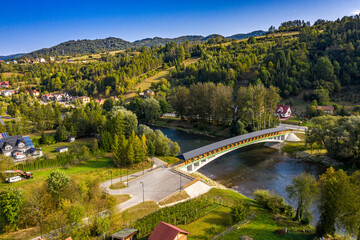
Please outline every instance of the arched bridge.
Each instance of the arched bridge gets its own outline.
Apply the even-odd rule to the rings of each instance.
[[[176,168],[183,171],[191,173],[196,171],[205,165],[211,162],[217,158],[223,155],[239,148],[253,144],[264,142],[281,142],[285,141],[288,135],[291,131],[284,127],[278,127],[274,128],[268,129],[254,132],[237,136],[232,138],[227,139],[204,146],[182,154],[177,157],[185,161],[176,167]]]

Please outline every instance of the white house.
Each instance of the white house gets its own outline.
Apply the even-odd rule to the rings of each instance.
[[[282,118],[288,118],[290,117],[292,113],[290,105],[279,104],[277,105],[276,114]]]

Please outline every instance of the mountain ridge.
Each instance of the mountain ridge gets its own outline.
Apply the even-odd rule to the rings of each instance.
[[[186,41],[195,42],[197,41],[202,42],[206,41],[211,38],[218,36],[224,37],[218,34],[212,34],[205,37],[200,35],[189,35],[181,36],[173,38],[164,38],[160,37],[146,38],[139,40],[133,42],[127,41],[121,38],[112,37],[108,37],[103,39],[97,39],[89,40],[91,39],[71,40],[67,41],[48,48],[44,48],[27,53],[16,56],[16,54],[8,56],[13,56],[13,58],[18,58],[23,56],[31,58],[37,57],[48,56],[66,55],[77,54],[94,54],[103,52],[108,51],[123,50],[136,47],[144,47],[142,46],[150,47],[154,45],[164,45],[169,42],[182,43]],[[240,40],[252,36],[261,36],[267,32],[260,30],[259,30],[248,33],[235,34],[224,38]],[[10,57],[5,59],[11,59]]]

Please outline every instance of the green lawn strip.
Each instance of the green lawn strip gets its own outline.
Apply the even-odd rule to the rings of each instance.
[[[210,237],[225,230],[227,227],[231,226],[231,216],[230,211],[232,210],[228,207],[223,206],[209,213],[203,217],[187,225],[179,225],[178,227],[187,231],[191,233],[188,237],[188,239],[209,239],[206,237]]]
[[[56,153],[56,148],[64,146],[67,146],[69,149],[69,151],[80,147],[84,145],[91,145],[94,138],[82,138],[80,139],[76,139],[75,142],[62,142],[41,147],[42,150],[44,155],[47,154],[48,154],[50,158],[52,158],[56,157],[57,154],[62,154],[57,152]]]
[[[120,175],[125,178],[128,172],[129,175],[141,171],[143,168],[140,163],[138,166],[131,167],[127,172],[127,167],[116,168],[114,167],[112,159],[105,157],[99,157],[83,162],[79,165],[67,167],[57,167],[51,168],[32,171],[34,178],[32,179],[24,180],[11,184],[11,186],[16,187],[30,187],[34,184],[39,184],[46,180],[47,176],[53,171],[57,169],[64,172],[72,177],[79,178],[84,178],[82,177],[91,178],[98,178],[100,182],[120,177]],[[146,169],[151,167],[151,163],[147,162],[143,164],[145,169]],[[0,188],[10,186],[10,184],[6,183],[0,183]]]
[[[223,202],[224,206],[221,207],[199,219],[187,225],[180,225],[179,227],[190,232],[189,239],[208,239],[228,229],[231,225],[231,206],[235,205],[240,199],[251,204],[250,211],[256,214],[254,218],[251,221],[240,228],[221,236],[219,239],[240,239],[241,236],[246,235],[260,240],[275,239],[312,239],[312,235],[315,231],[312,227],[303,225],[289,219],[271,213],[258,206],[255,201],[231,190],[226,190],[214,188],[203,196],[216,199]],[[289,231],[287,235],[281,235],[275,234],[275,230],[287,227],[288,231]]]
[[[162,157],[157,157],[160,159],[164,161],[165,162],[169,163],[169,164],[181,162],[179,159],[179,158],[168,156],[164,156]]]
[[[227,234],[223,235],[221,239],[227,240],[238,239],[242,236],[249,236],[256,240],[274,240],[283,239],[300,240],[313,239],[314,230],[312,227],[304,225],[286,218],[272,214],[265,210],[258,209],[256,212],[256,217],[247,224],[236,230]],[[284,229],[285,227],[288,229],[288,233],[285,235],[280,235],[275,233],[275,230],[280,229]]]

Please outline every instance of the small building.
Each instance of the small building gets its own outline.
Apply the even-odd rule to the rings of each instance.
[[[66,142],[74,142],[75,141],[75,137],[72,135],[70,135],[66,140]]]
[[[2,96],[7,97],[12,96],[12,93],[9,91],[2,91],[1,94]]]
[[[3,88],[9,88],[10,84],[9,86],[9,81],[1,81],[0,83],[0,87]]]
[[[333,114],[334,112],[334,107],[332,106],[317,106],[317,110],[322,110],[325,112],[323,113],[329,114]]]
[[[51,57],[49,58],[51,62],[55,61],[55,58],[53,57]]]
[[[149,237],[148,240],[187,240],[187,235],[190,234],[190,233],[177,227],[167,223],[163,222],[159,222],[159,223]]]
[[[84,96],[79,97],[77,98],[82,104],[86,104],[90,102],[90,97]]]
[[[64,146],[56,148],[56,152],[61,152],[59,153],[66,152],[68,151],[68,147],[67,146]]]
[[[105,103],[106,99],[104,98],[98,98],[100,99],[97,99],[94,101],[100,105],[103,105]]]
[[[41,58],[40,57],[39,62],[44,63],[47,61],[43,58]]]
[[[279,118],[289,118],[291,116],[292,112],[290,105],[279,104],[278,103],[277,108],[275,113],[279,116],[281,117]]]
[[[37,97],[41,94],[36,90],[32,90],[34,96]]]
[[[111,235],[111,240],[137,240],[137,234],[139,230],[138,229],[130,228],[124,228],[118,232],[115,233]]]
[[[30,156],[34,158],[39,157],[41,157],[43,154],[42,150],[39,148],[32,147],[25,152]]]

